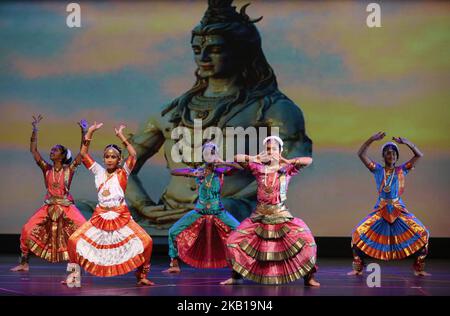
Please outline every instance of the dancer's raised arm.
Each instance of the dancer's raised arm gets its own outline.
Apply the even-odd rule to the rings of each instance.
[[[94,124],[88,128],[88,130],[84,138],[83,144],[82,144],[80,152],[81,157],[84,158],[88,153],[89,148],[94,132],[101,128],[103,125],[103,123],[100,123],[94,122]]]
[[[32,153],[33,157],[36,162],[41,168],[41,162],[43,162],[42,156],[40,154],[37,148],[37,142],[38,126],[39,122],[43,119],[42,115],[39,114],[37,117],[33,115],[32,127],[33,127],[32,131],[32,135],[30,141],[30,152]]]
[[[414,167],[419,160],[423,157],[423,153],[419,150],[417,146],[407,139],[402,137],[393,137],[393,140],[399,144],[403,144],[409,147],[411,151],[412,151],[414,155],[406,164],[407,165],[409,169],[414,168]]]
[[[135,149],[132,144],[128,141],[126,137],[124,136],[123,131],[126,127],[125,125],[120,125],[119,128],[115,128],[115,132],[117,137],[121,140],[124,146],[127,150],[130,156],[136,157],[137,155],[137,153]]]
[[[364,143],[363,144],[358,151],[358,155],[360,159],[367,168],[371,170],[374,168],[374,164],[373,160],[368,157],[367,152],[368,149],[373,142],[376,141],[383,139],[385,137],[386,133],[380,131],[372,136]]]
[[[76,156],[71,164],[71,166],[75,167],[80,165],[82,160],[81,152],[81,148],[85,139],[86,134],[88,129],[88,122],[84,119],[80,120],[78,123],[79,127],[80,125],[81,133],[80,151]]]

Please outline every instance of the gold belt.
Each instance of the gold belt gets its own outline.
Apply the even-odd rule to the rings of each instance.
[[[122,204],[118,206],[108,207],[101,204],[98,204],[97,207],[105,211],[123,211],[126,207],[127,206],[126,204]]]
[[[392,205],[399,201],[399,198],[389,199],[380,198],[381,203],[382,202],[386,202],[384,203]]]
[[[256,205],[256,207],[255,212],[262,215],[270,215],[277,214],[287,211],[289,211],[284,203],[274,204],[275,205],[267,204],[260,203]]]
[[[68,206],[74,203],[71,202],[71,201],[66,198],[62,197],[64,198],[55,197],[51,197],[43,202],[48,205],[57,205]]]

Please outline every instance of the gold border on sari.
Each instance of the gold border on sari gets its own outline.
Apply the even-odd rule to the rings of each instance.
[[[259,226],[255,229],[255,233],[260,237],[264,239],[276,239],[284,237],[289,231],[290,233],[290,229],[287,225],[283,225],[279,230],[269,230],[265,229],[261,226]]]
[[[259,261],[280,261],[292,258],[293,257],[298,254],[303,247],[305,243],[300,237],[296,242],[292,244],[289,248],[284,251],[278,252],[263,252],[256,249],[249,244],[247,240],[244,240],[239,243],[239,247],[248,255],[253,258]]]
[[[31,252],[35,254],[37,256],[47,261],[54,263],[64,261],[68,261],[69,259],[68,251],[67,250],[60,252],[53,251],[52,249],[44,248],[39,245],[34,241],[30,239],[27,242],[29,248]]]
[[[285,275],[279,276],[275,276],[259,275],[251,272],[237,262],[232,260],[231,264],[234,271],[235,271],[244,277],[255,282],[263,284],[280,284],[292,282],[297,280],[308,275],[312,271],[315,266],[315,258],[311,258],[304,266],[298,268],[295,272]]]
[[[30,237],[26,241],[28,248],[37,256],[50,262],[57,262],[70,260],[69,259],[67,248],[67,244],[71,234],[75,232],[78,228],[72,220],[65,215],[64,210],[60,205],[50,205],[48,208],[48,213],[44,220],[34,226],[30,233]],[[62,251],[59,249],[65,249]]]
[[[88,272],[94,275],[104,277],[109,277],[126,274],[139,267],[145,263],[145,259],[142,253],[132,258],[125,262],[119,264],[108,266],[100,265],[92,262],[82,256],[78,254],[78,264],[82,267]]]

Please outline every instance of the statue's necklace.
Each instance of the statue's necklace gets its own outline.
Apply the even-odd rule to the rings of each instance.
[[[236,96],[212,97],[208,97],[197,95],[192,98],[190,103],[189,103],[188,107],[192,114],[192,117],[184,116],[184,123],[188,126],[193,125],[193,119],[201,119],[203,126],[212,123],[217,119],[218,119],[225,109],[227,104]]]

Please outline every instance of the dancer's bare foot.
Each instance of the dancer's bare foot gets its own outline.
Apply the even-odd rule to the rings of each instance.
[[[316,287],[320,287],[320,283],[313,278],[310,278],[309,280],[305,282],[306,287],[307,286]]]
[[[147,286],[151,286],[155,284],[155,283],[145,278],[141,279],[137,282],[137,285]]]
[[[414,271],[414,275],[417,276],[425,277],[427,276],[431,276],[431,274],[424,271]]]
[[[346,274],[349,276],[361,276],[363,274],[362,271],[359,271],[353,270],[349,272]]]
[[[243,284],[243,279],[240,279],[230,278],[224,281],[220,282],[221,285],[228,285]]]
[[[181,271],[178,259],[176,258],[171,258],[170,264],[168,269],[167,269],[161,272],[166,273],[171,273],[176,274],[181,272]]]
[[[80,288],[81,286],[81,278],[80,274],[76,272],[73,272],[69,274],[65,280],[61,281],[61,284],[66,285],[70,288],[75,287]]]
[[[21,264],[15,267],[10,269],[10,271],[15,272],[28,272],[29,270],[29,264],[25,263],[26,264]]]
[[[168,273],[177,274],[181,272],[181,270],[179,266],[172,266],[174,267],[169,267],[169,268],[161,272],[165,273]]]

